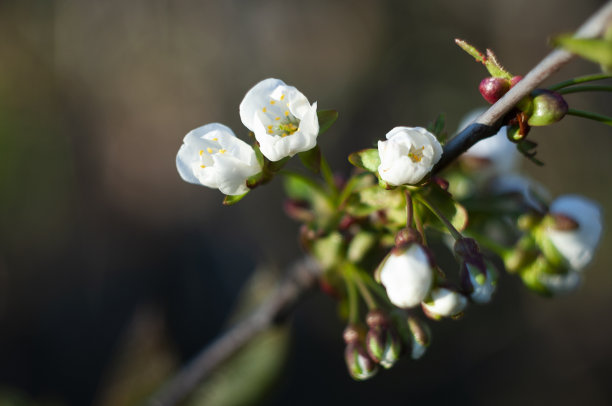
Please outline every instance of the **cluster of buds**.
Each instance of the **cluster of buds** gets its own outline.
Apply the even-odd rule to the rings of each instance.
[[[252,189],[269,181],[277,174],[283,173],[288,197],[283,208],[289,216],[302,223],[300,234],[302,246],[320,265],[324,290],[339,300],[349,323],[344,332],[345,359],[349,373],[355,380],[365,380],[375,375],[379,369],[392,367],[404,352],[414,359],[421,358],[432,340],[429,328],[418,315],[418,308],[431,320],[460,319],[469,304],[487,304],[496,292],[499,273],[488,253],[481,252],[481,247],[499,255],[508,272],[518,274],[530,289],[549,295],[575,290],[582,278],[582,270],[592,259],[602,232],[600,209],[592,201],[576,196],[562,196],[550,205],[535,196],[531,182],[525,182],[516,174],[517,150],[533,159],[533,143],[525,139],[530,127],[548,125],[562,119],[569,109],[562,96],[550,90],[535,90],[517,105],[498,134],[470,148],[455,166],[440,175],[431,173],[443,154],[444,122],[441,118],[428,127],[394,127],[375,147],[350,154],[349,161],[359,169],[348,179],[335,177],[317,144],[318,136],[336,120],[337,112],[317,110],[317,103],[311,104],[301,92],[277,79],[265,79],[248,91],[240,105],[240,118],[253,139],[251,145],[241,140],[227,127],[218,123],[208,124],[188,132],[176,157],[177,170],[184,181],[218,189],[227,196],[224,204],[234,204]],[[495,103],[522,79],[507,73],[490,50],[485,56],[463,41],[459,45],[486,66],[491,75],[480,83],[480,92],[489,103]],[[435,261],[431,240],[447,244],[449,236],[455,239],[453,249],[458,267],[458,284],[454,285]],[[322,177],[314,180],[301,173],[281,170],[290,157],[298,154],[307,169]],[[486,236],[493,234],[504,237],[517,234],[521,234],[516,240],[500,244]],[[509,194],[519,195],[519,204],[505,197]]]
[[[535,291],[547,295],[556,295],[574,291],[579,285],[583,277],[583,270],[592,261],[602,233],[601,210],[595,202],[581,196],[567,195],[558,198],[552,203],[547,213],[532,213],[524,215],[519,219],[519,226],[524,232],[515,249],[506,259],[506,266],[509,271],[518,273],[526,285]]]

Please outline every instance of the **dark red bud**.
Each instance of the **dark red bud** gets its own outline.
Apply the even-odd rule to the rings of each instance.
[[[487,102],[493,104],[499,100],[510,88],[510,82],[506,79],[501,78],[497,77],[487,77],[481,81],[479,86],[479,90],[481,94]]]
[[[421,243],[421,236],[418,231],[412,228],[403,228],[396,234],[395,241],[395,246],[398,248],[403,248],[413,243]]]
[[[510,87],[512,87],[514,86],[523,79],[523,76],[514,76],[510,81]]]

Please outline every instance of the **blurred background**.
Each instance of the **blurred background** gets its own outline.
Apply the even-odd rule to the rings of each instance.
[[[319,141],[336,172],[349,174],[348,153],[371,146],[395,125],[424,125],[444,111],[450,133],[467,111],[484,104],[476,86],[487,72],[454,44],[453,38],[464,38],[480,48],[492,47],[504,65],[514,74],[524,74],[548,52],[547,37],[575,30],[603,1],[411,1],[149,0],[118,1],[31,0],[0,2],[0,405],[136,405],[223,329],[255,267],[282,268],[301,255],[297,242],[297,225],[282,215],[282,184],[277,180],[253,192],[237,206],[222,208],[220,192],[187,184],[176,173],[175,156],[186,132],[208,122],[222,122],[245,138],[237,107],[248,89],[263,78],[275,77],[297,87],[321,109],[338,109],[339,121]],[[490,306],[472,306],[463,321],[432,323],[433,345],[420,362],[406,360],[368,382],[354,383],[345,371],[341,330],[334,302],[319,292],[310,296],[297,310],[290,327],[272,330],[204,388],[195,404],[335,405],[340,404],[508,404],[607,405],[612,403],[612,323],[612,253],[608,249],[611,237],[606,226],[600,250],[579,292],[550,301],[528,292],[517,279],[504,274],[498,294]],[[610,183],[612,135],[609,127],[573,117],[533,133],[544,168],[524,160],[523,171],[546,185],[553,195],[579,193],[601,202],[607,226],[612,214]],[[571,107],[612,115],[609,95],[568,95]],[[576,60],[552,78],[550,83],[599,70],[594,64]],[[254,285],[271,285],[266,273]]]

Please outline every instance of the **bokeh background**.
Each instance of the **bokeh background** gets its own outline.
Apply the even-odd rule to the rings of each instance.
[[[464,113],[484,103],[476,88],[486,71],[452,43],[455,36],[480,46],[493,48],[511,73],[524,74],[548,52],[547,37],[574,29],[601,5],[603,1],[415,1],[145,0],[121,1],[31,0],[0,2],[0,405],[135,405],[222,329],[256,266],[281,269],[300,255],[296,237],[297,225],[282,215],[282,184],[277,180],[253,193],[236,207],[221,207],[221,193],[182,182],[175,169],[175,155],[186,132],[208,122],[223,122],[244,137],[237,108],[246,90],[265,77],[278,77],[297,87],[321,108],[337,108],[340,119],[319,141],[336,172],[349,172],[348,153],[371,145],[395,125],[424,125],[444,111],[451,133]],[[461,322],[433,323],[434,343],[420,362],[407,361],[365,383],[352,382],[345,370],[341,330],[334,302],[322,294],[313,294],[298,308],[289,329],[274,330],[201,393],[200,404],[239,404],[240,393],[247,404],[285,405],[388,404],[578,404],[603,405],[612,404],[612,256],[607,226],[598,255],[578,293],[551,300],[532,295],[514,277],[504,276],[497,297],[488,307],[473,306]],[[601,202],[609,226],[612,209],[610,186],[612,138],[610,127],[571,117],[558,124],[534,132],[544,168],[523,161],[523,172],[544,183],[553,195],[578,192]],[[609,95],[567,96],[573,107],[612,115]],[[556,81],[596,71],[597,65],[575,60],[551,80]],[[267,286],[265,274],[257,283]]]

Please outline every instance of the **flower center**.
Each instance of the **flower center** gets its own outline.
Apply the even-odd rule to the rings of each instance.
[[[284,137],[290,136],[299,130],[299,121],[289,110],[289,103],[285,102],[285,96],[283,93],[278,100],[272,99],[269,101],[270,105],[262,107],[261,112],[264,113],[262,117],[268,134]]]
[[[409,151],[408,153],[408,157],[410,157],[413,162],[419,162],[421,161],[423,157],[423,153],[425,146],[423,146],[420,148],[416,148],[413,146],[411,146]]]

